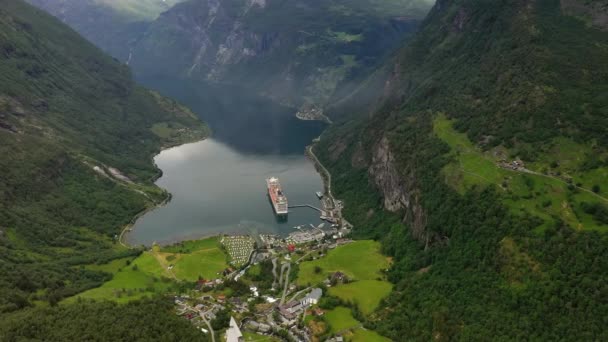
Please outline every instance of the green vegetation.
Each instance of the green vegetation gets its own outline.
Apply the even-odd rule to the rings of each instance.
[[[516,171],[500,166],[501,162],[512,162],[504,157],[510,153],[502,148],[496,148],[484,151],[474,146],[468,139],[466,135],[455,131],[452,126],[452,122],[446,119],[444,115],[438,115],[433,124],[435,134],[449,145],[453,161],[445,166],[443,170],[446,182],[462,193],[475,186],[493,185],[505,191],[504,202],[517,214],[526,215],[531,214],[543,218],[543,227],[554,225],[557,220],[565,222],[575,229],[585,229],[608,230],[608,225],[602,219],[594,221],[589,217],[596,211],[589,212],[583,204],[594,201],[593,207],[604,208],[600,203],[608,203],[608,199],[602,197],[583,185],[572,188],[574,180],[570,178],[563,179],[553,174],[543,174],[537,170],[542,162],[525,167],[535,173]],[[555,173],[561,170],[566,174],[567,169],[579,170],[579,164],[583,162],[581,154],[577,155],[574,151],[585,151],[579,146],[562,138],[559,144],[559,153],[552,153],[551,156],[560,160],[560,166],[553,167]],[[588,178],[585,173],[577,172],[575,179],[583,179]]]
[[[391,339],[386,338],[371,330],[366,329],[362,328],[359,328],[354,330],[350,341],[355,342],[389,342]]]
[[[324,316],[325,320],[328,324],[330,329],[330,332],[334,334],[359,326],[361,323],[352,317],[351,311],[349,308],[341,307],[337,307],[334,309],[326,312]]]
[[[191,253],[191,254],[178,255],[176,260],[174,262],[175,266],[174,271],[177,278],[190,281],[194,281],[201,277],[207,279],[214,279],[218,278],[222,271],[228,267],[227,260],[227,255],[218,247],[211,249],[205,249]]]
[[[386,281],[372,280],[359,280],[354,282],[329,288],[329,294],[337,297],[345,301],[353,303],[358,306],[363,314],[368,315],[377,309],[382,299],[386,298],[390,293],[392,289],[392,284]]]
[[[65,303],[73,303],[82,299],[111,300],[119,303],[123,303],[144,297],[153,297],[168,290],[173,284],[171,280],[167,278],[158,278],[157,275],[141,269],[138,264],[139,258],[129,266],[126,266],[114,273],[111,280],[105,283],[100,287],[89,290],[67,299]],[[158,273],[162,273],[162,269],[158,268]]]
[[[153,183],[160,173],[150,160],[162,147],[204,138],[209,132],[188,109],[175,102],[134,84],[129,71],[124,65],[105,55],[58,20],[20,1],[0,1],[0,142],[0,223],[0,316],[0,335],[34,339],[69,340],[87,339],[86,334],[100,334],[107,321],[121,311],[127,314],[148,310],[146,325],[161,327],[172,320],[162,303],[158,311],[148,309],[151,302],[140,302],[116,309],[112,304],[89,303],[80,305],[74,296],[122,301],[150,296],[171,286],[170,282],[162,281],[160,270],[155,270],[144,253],[140,263],[132,260],[142,252],[137,249],[127,249],[118,242],[118,235],[137,213],[164,200],[166,194]],[[180,135],[158,136],[151,130],[158,122],[180,128]],[[116,323],[116,333],[129,324],[141,323],[135,317]],[[37,326],[25,334],[21,324],[28,321]],[[190,337],[189,330],[172,335],[177,340]],[[128,180],[110,174],[109,167],[119,170]],[[144,327],[140,336],[147,336],[156,328]],[[46,309],[31,309],[33,305],[50,307]],[[57,307],[57,303],[68,297],[72,297]]]
[[[219,237],[212,237],[196,240],[192,240],[179,242],[175,244],[170,245],[161,247],[160,251],[164,253],[184,254],[191,253],[201,250],[216,249],[219,245]]]
[[[336,124],[325,133],[314,151],[332,173],[334,194],[345,201],[348,220],[356,223],[355,237],[381,239],[383,252],[394,258],[388,276],[395,288],[377,311],[365,317],[365,325],[394,340],[596,340],[608,339],[602,318],[608,316],[608,307],[601,294],[608,290],[607,236],[602,220],[606,182],[605,174],[608,143],[606,131],[607,85],[603,76],[608,73],[608,34],[564,14],[558,0],[542,0],[531,3],[461,0],[437,3],[417,35],[387,69],[393,70],[382,102],[347,104],[335,108],[337,115],[354,109],[361,115],[351,121]],[[391,213],[384,210],[383,195],[389,194],[401,196],[408,206]],[[497,168],[497,160],[513,161],[519,158],[534,175]],[[362,98],[373,89],[363,87],[352,98]]]
[[[330,273],[340,271],[344,273],[352,280],[372,280],[383,276],[380,271],[386,269],[389,265],[388,259],[380,253],[380,243],[368,240],[366,241],[356,241],[352,243],[340,246],[328,252],[326,256],[317,260],[304,262],[301,263],[297,281],[300,285],[310,284],[314,285],[319,283],[326,279]],[[315,267],[320,267],[321,272],[315,272]]]
[[[162,299],[156,299],[132,302],[122,305],[109,302],[98,303],[86,302],[55,307],[28,309],[3,318],[0,322],[0,336],[7,341],[33,340],[43,341],[150,341],[154,340],[169,341],[206,341],[207,339],[200,331],[191,327],[191,323],[177,316],[172,312],[173,304],[169,301]]]
[[[327,255],[316,260],[303,262],[299,266],[297,283],[303,286],[320,284],[333,273],[338,271],[344,273],[348,279],[348,283],[330,287],[329,294],[337,297],[344,301],[357,305],[363,314],[367,315],[372,313],[386,296],[391,292],[392,284],[384,280],[384,276],[382,272],[390,266],[389,260],[380,253],[380,243],[372,240],[362,240],[340,246],[329,251]]]
[[[273,336],[267,336],[245,331],[244,333],[243,331],[243,337],[245,342],[277,342],[281,341],[280,339]]]

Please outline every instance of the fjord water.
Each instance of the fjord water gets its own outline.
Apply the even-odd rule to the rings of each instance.
[[[127,242],[133,245],[159,243],[163,244],[221,233],[269,233],[285,235],[292,231],[294,226],[320,223],[319,215],[316,211],[306,208],[291,209],[286,221],[277,221],[266,192],[265,178],[272,176],[279,177],[290,204],[319,204],[314,191],[322,190],[322,181],[313,164],[304,155],[305,146],[322,132],[324,123],[299,120],[295,118],[293,110],[253,96],[240,96],[232,91],[205,88],[177,87],[173,85],[171,89],[162,91],[172,95],[190,107],[208,123],[213,131],[213,137],[203,141],[175,147],[161,152],[154,160],[164,174],[156,184],[172,193],[172,198],[169,203],[141,216],[127,236]]]

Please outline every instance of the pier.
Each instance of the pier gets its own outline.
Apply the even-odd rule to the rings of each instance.
[[[320,212],[322,212],[322,209],[319,208],[309,204],[302,204],[300,205],[292,205],[288,207],[289,209],[296,208],[300,208],[307,207],[316,210]]]

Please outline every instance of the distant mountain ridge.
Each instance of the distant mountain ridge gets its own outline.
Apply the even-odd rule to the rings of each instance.
[[[129,45],[139,37],[145,30],[148,23],[156,19],[162,12],[167,10],[181,0],[80,0],[76,1],[68,0],[26,0],[30,3],[53,14],[59,19],[71,26],[83,36],[113,56],[123,61],[128,59]]]
[[[83,34],[113,55],[131,66],[138,77],[148,82],[169,77],[206,82],[237,85],[294,107],[323,107],[332,101],[333,96],[341,97],[365,77],[413,31],[432,3],[428,0],[373,1],[367,0],[331,0],[325,1],[303,0],[292,1],[276,0],[189,0],[177,4],[161,14],[157,19],[126,24],[118,33],[114,28],[95,24],[96,37]],[[81,33],[94,26],[82,19],[98,10],[98,6],[71,5],[73,11],[82,8],[82,15],[68,15],[58,0],[29,0],[62,19]],[[101,24],[113,16],[104,12],[97,17]],[[64,5],[75,1],[63,0]]]

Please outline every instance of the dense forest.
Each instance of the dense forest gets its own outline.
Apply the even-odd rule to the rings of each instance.
[[[193,328],[189,322],[173,314],[173,303],[162,299],[149,299],[142,301],[136,301],[125,304],[118,304],[110,302],[86,302],[49,308],[40,308],[22,311],[9,317],[7,321],[0,324],[0,335],[3,341],[129,341],[204,341],[208,340],[201,332]]]
[[[382,101],[364,103],[358,119],[338,123],[325,133],[315,150],[332,171],[336,196],[345,200],[348,216],[357,224],[356,236],[381,239],[385,252],[395,258],[389,278],[397,284],[394,292],[366,325],[395,340],[605,340],[608,295],[608,237],[602,221],[606,205],[601,189],[607,186],[605,177],[594,178],[588,175],[603,172],[608,148],[606,86],[608,34],[581,17],[571,16],[560,7],[560,1],[501,1],[465,0],[437,2],[414,40],[395,57]],[[505,159],[521,160],[538,175],[520,175],[486,161],[503,154]],[[405,204],[387,211],[385,199],[396,191],[403,195]],[[449,122],[457,132],[448,137],[438,129],[440,122]],[[576,146],[575,162],[565,157],[567,146]],[[593,204],[584,202],[579,197],[594,192]],[[491,172],[506,176],[493,185]],[[540,187],[547,179],[565,184]],[[514,186],[520,180],[524,191]],[[383,147],[387,140],[390,154]]]
[[[134,304],[127,307],[113,308],[103,303],[53,308],[61,299],[100,285],[112,275],[89,267],[115,259],[136,256],[140,250],[121,247],[116,238],[122,229],[139,212],[168,196],[152,183],[160,174],[152,162],[152,156],[165,146],[203,138],[208,134],[207,129],[189,110],[175,102],[136,85],[126,67],[103,53],[53,17],[19,0],[1,0],[0,5],[0,154],[0,307],[1,336],[16,339],[35,322],[39,328],[21,336],[47,340],[74,339],[74,334],[83,332],[93,317],[99,318],[107,313],[107,319],[120,320],[120,314],[111,316],[108,311],[124,310],[125,315],[152,310],[152,303]],[[154,325],[167,310],[162,304],[156,313],[149,313],[147,325]],[[97,321],[93,334],[110,329],[110,322]],[[180,332],[165,336],[167,340],[182,340]],[[63,320],[66,325],[61,328],[56,324]],[[47,331],[52,326],[56,334]],[[130,323],[123,321],[125,330]]]

